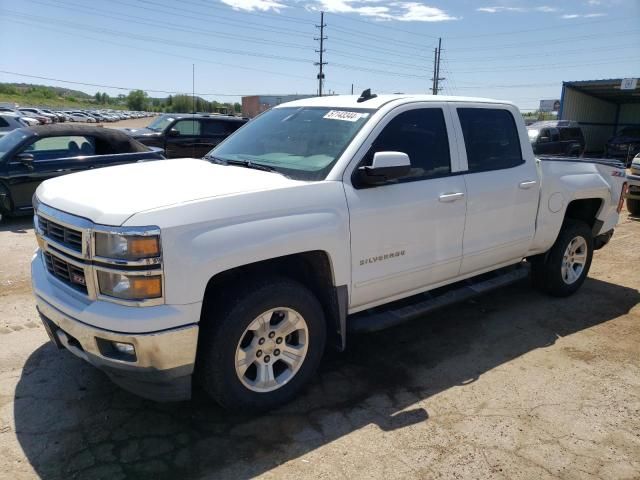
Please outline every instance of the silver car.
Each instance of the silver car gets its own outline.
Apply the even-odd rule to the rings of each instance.
[[[30,125],[19,116],[14,114],[8,113],[0,113],[0,137],[11,131],[15,129],[25,127]]]

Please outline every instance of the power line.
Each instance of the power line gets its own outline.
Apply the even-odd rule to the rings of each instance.
[[[493,32],[490,33],[467,35],[446,36],[447,39],[465,39],[469,38],[492,37],[498,35],[508,35],[521,33],[525,33],[548,30],[557,30],[559,26],[555,25],[550,26],[536,28]],[[601,25],[599,24],[610,22],[618,22],[622,20],[628,20],[633,18],[625,17],[613,17],[606,19],[601,19],[593,21],[579,22],[562,25],[562,29],[567,28],[595,24]]]
[[[437,40],[438,36],[420,33],[414,32],[407,30],[383,24],[378,24],[374,23],[354,17],[351,17],[333,12],[328,12],[332,15],[348,20],[365,24],[374,27],[384,28],[389,30],[401,32],[422,37],[425,37]]]
[[[586,35],[576,36],[551,39],[537,40],[529,42],[521,42],[510,44],[489,45],[473,47],[463,47],[449,48],[449,50],[459,51],[460,50],[471,51],[478,50],[511,48],[520,47],[524,45],[535,45],[540,47],[551,44],[562,43],[579,39],[590,38],[601,38],[603,34],[588,34]],[[607,34],[607,37],[634,34],[639,34],[640,30],[628,30],[626,31],[620,31]]]
[[[614,58],[608,57],[609,61],[599,62],[570,64],[564,63],[548,64],[550,63],[542,64],[532,64],[512,65],[503,69],[502,68],[498,69],[495,68],[482,70],[478,69],[462,71],[457,71],[457,73],[475,73],[498,72],[505,72],[517,70],[519,71],[524,70],[537,70],[557,67],[568,68],[590,66],[603,65],[616,63],[628,60],[628,56],[618,57]]]
[[[59,23],[78,29],[101,33],[110,35],[123,36],[134,39],[183,47],[231,54],[280,60],[292,62],[309,63],[310,61],[304,58],[292,57],[261,53],[253,51],[240,50],[214,47],[198,44],[174,40],[169,41],[162,38],[119,31],[93,26],[89,27],[78,24],[74,22],[67,22],[61,19],[42,17],[34,15],[28,15],[6,10],[0,10],[0,12],[13,17],[24,18],[34,21],[49,24],[52,20]]]
[[[205,63],[243,70],[258,72],[262,74],[266,74],[306,80],[308,80],[308,76],[297,75],[280,71],[273,71],[242,65],[231,64],[212,60],[172,53],[165,51],[155,50],[137,45],[136,50],[149,52],[164,56],[168,56],[177,58],[186,59],[192,62]],[[69,32],[48,26],[37,25],[37,28],[53,31],[74,37],[74,39],[81,38],[92,40],[101,43],[105,43],[115,45],[120,47],[129,48],[130,45],[80,34],[76,31]],[[25,21],[14,20],[14,23],[30,26],[34,26]],[[333,81],[333,83],[339,84],[345,86],[345,83]]]
[[[143,21],[139,16],[131,16],[115,15],[110,12],[104,10],[91,7],[90,8],[71,2],[64,2],[60,1],[56,4],[47,3],[40,0],[30,0],[34,3],[65,9],[63,5],[73,6],[73,8],[79,8],[84,10],[88,10],[90,15],[110,18],[135,24],[156,27],[160,26],[165,29],[188,33],[199,33],[209,36],[216,36],[224,38],[230,38],[236,41],[245,42],[256,43],[268,45],[275,45],[290,48],[302,49],[307,50],[308,48],[299,44],[295,44],[284,42],[270,40],[257,37],[245,36],[239,36],[236,34],[230,34],[208,30],[200,29],[190,26],[187,28],[183,28],[173,23],[158,21]]]
[[[137,90],[142,90],[146,92],[170,94],[173,95],[187,94],[184,92],[152,89],[128,87],[100,84],[82,82],[66,80],[42,76],[33,75],[15,72],[0,70],[0,73],[13,75],[28,78],[52,81],[69,84],[105,88],[128,91]],[[212,93],[194,93],[192,94],[199,96],[214,96],[237,97],[241,97],[246,95],[236,94]]]
[[[470,57],[457,57],[452,63],[466,63],[483,62],[508,59],[519,58],[544,57],[553,57],[560,56],[564,57],[568,54],[581,53],[590,53],[594,51],[620,50],[630,48],[637,49],[637,45],[622,45],[616,44],[599,47],[586,47],[578,49],[566,50],[559,50],[555,52],[544,52],[527,54],[505,55],[493,57],[485,57],[477,56],[472,58]]]
[[[111,1],[128,7],[140,9],[149,12],[156,12],[165,13],[176,17],[180,17],[207,23],[210,24],[209,20],[203,18],[204,13],[182,8],[173,7],[146,0],[139,0],[137,1],[153,5],[154,9],[137,5],[132,5],[126,2],[119,0],[111,0]],[[222,20],[216,15],[216,22],[222,24],[226,24],[236,28],[248,28],[247,25],[251,25],[250,29],[269,32],[308,38],[308,32],[287,28],[275,28],[265,27],[263,23],[254,22],[243,20],[234,19],[227,16],[221,16]],[[196,14],[192,15],[185,14],[184,12]],[[176,12],[168,11],[166,9],[178,11]],[[165,10],[159,9],[158,7],[164,8]]]

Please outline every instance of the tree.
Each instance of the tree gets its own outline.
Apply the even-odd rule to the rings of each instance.
[[[126,99],[127,107],[131,110],[135,110],[139,111],[143,110],[147,110],[148,99],[145,91],[139,90],[132,90],[128,95]]]
[[[235,113],[241,113],[242,111],[242,105],[239,103],[237,102],[233,104],[233,108]]]

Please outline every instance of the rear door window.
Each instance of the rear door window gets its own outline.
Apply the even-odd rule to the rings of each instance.
[[[581,140],[582,136],[580,128],[560,128],[560,139],[564,141]]]
[[[36,161],[83,156],[90,156],[95,154],[95,142],[92,137],[80,136],[58,136],[39,139],[25,148],[24,152],[31,153]]]
[[[180,136],[196,136],[200,135],[201,131],[201,124],[199,120],[193,119],[183,119],[185,120],[180,120],[174,124],[173,129],[177,130],[180,134]]]
[[[482,108],[457,108],[457,113],[461,123],[467,156],[469,173],[511,168],[524,163],[516,123],[511,113],[504,109]]]
[[[239,122],[232,121],[210,120],[204,120],[202,123],[202,136],[224,136],[229,135],[239,128],[242,124]]]

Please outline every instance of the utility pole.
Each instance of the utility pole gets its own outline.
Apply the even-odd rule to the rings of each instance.
[[[324,35],[324,28],[327,26],[324,22],[324,13],[325,12],[321,11],[321,20],[320,24],[315,27],[320,29],[320,38],[314,38],[314,40],[319,41],[320,49],[315,51],[319,54],[319,62],[314,63],[314,65],[319,66],[319,72],[317,76],[318,82],[318,95],[322,97],[323,91],[323,85],[324,79],[323,66],[328,63],[323,61],[323,55],[325,52],[324,45],[324,41],[328,39]]]
[[[434,56],[433,73],[432,80],[432,95],[436,95],[437,93],[436,81],[437,73],[438,52],[438,48],[434,48]]]
[[[445,80],[445,78],[441,77],[439,73],[440,71],[441,49],[441,38],[439,38],[438,47],[434,51],[434,66],[432,90],[432,95],[437,95],[440,89],[439,84],[440,80]]]

